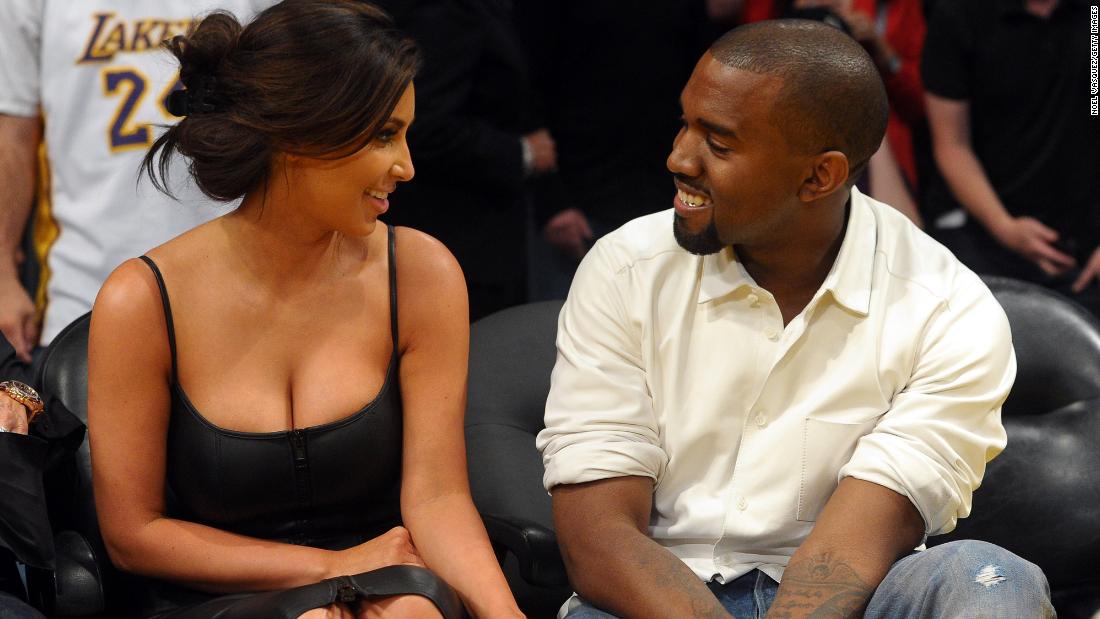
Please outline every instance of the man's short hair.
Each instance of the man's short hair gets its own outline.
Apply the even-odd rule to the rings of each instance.
[[[783,81],[771,118],[793,148],[810,154],[836,149],[848,157],[850,168],[848,184],[853,184],[880,145],[885,133],[889,110],[885,88],[874,63],[865,50],[852,38],[836,28],[814,21],[787,19],[759,22],[735,28],[716,41],[709,50],[713,57],[724,65],[758,74],[778,77]]]

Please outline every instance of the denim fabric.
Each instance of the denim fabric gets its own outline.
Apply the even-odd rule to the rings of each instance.
[[[44,619],[44,615],[38,611],[17,598],[5,592],[0,592],[0,619]]]
[[[1045,619],[1056,616],[1050,602],[1049,585],[1039,567],[999,547],[982,541],[964,540],[949,543],[911,554],[896,562],[872,596],[864,615],[865,619],[913,619],[933,617],[938,619],[981,618]],[[775,597],[779,584],[759,570],[753,571],[725,585],[714,583],[707,584],[727,610],[738,619],[762,619]],[[613,615],[582,602],[566,615],[567,619],[615,619]]]

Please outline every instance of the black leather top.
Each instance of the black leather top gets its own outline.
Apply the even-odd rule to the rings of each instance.
[[[384,384],[374,400],[349,417],[326,424],[287,431],[256,433],[228,430],[212,424],[191,403],[177,379],[174,331],[168,294],[160,271],[152,260],[142,257],[156,275],[163,301],[172,355],[172,403],[167,441],[166,482],[167,511],[170,516],[250,536],[331,549],[346,548],[376,536],[400,523],[399,500],[402,442],[402,414],[398,376],[396,289],[393,228],[389,229],[390,310],[393,351]]]

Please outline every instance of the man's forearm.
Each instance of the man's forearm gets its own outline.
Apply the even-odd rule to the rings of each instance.
[[[767,617],[777,619],[791,619],[803,617],[826,617],[831,618],[858,617],[875,589],[852,566],[850,560],[841,553],[825,551],[814,555],[793,559],[784,572],[782,585]]]
[[[608,526],[592,536],[603,541],[575,554],[565,551],[566,563],[573,586],[585,600],[624,619],[675,618],[719,618],[728,619],[729,615],[704,583],[684,562],[656,542],[628,526]]]
[[[38,118],[20,117],[0,114],[0,275],[15,275],[17,265],[15,260],[31,209],[31,204],[34,194],[36,157],[40,128]]]
[[[876,484],[845,477],[831,497],[809,537],[792,556],[768,615],[769,619],[827,618],[831,619],[858,618],[895,561],[918,544],[923,532],[923,520],[907,498]]]
[[[987,229],[991,231],[1011,217],[998,196],[971,147],[957,144],[936,146],[935,159],[952,193],[966,211]]]

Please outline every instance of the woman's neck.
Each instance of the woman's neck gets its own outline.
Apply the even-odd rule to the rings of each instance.
[[[299,288],[304,284],[317,284],[341,277],[358,268],[368,256],[366,239],[349,237],[320,225],[308,217],[282,196],[258,192],[247,195],[238,209],[222,218],[221,222],[228,249],[257,280],[275,289],[288,289]]]

